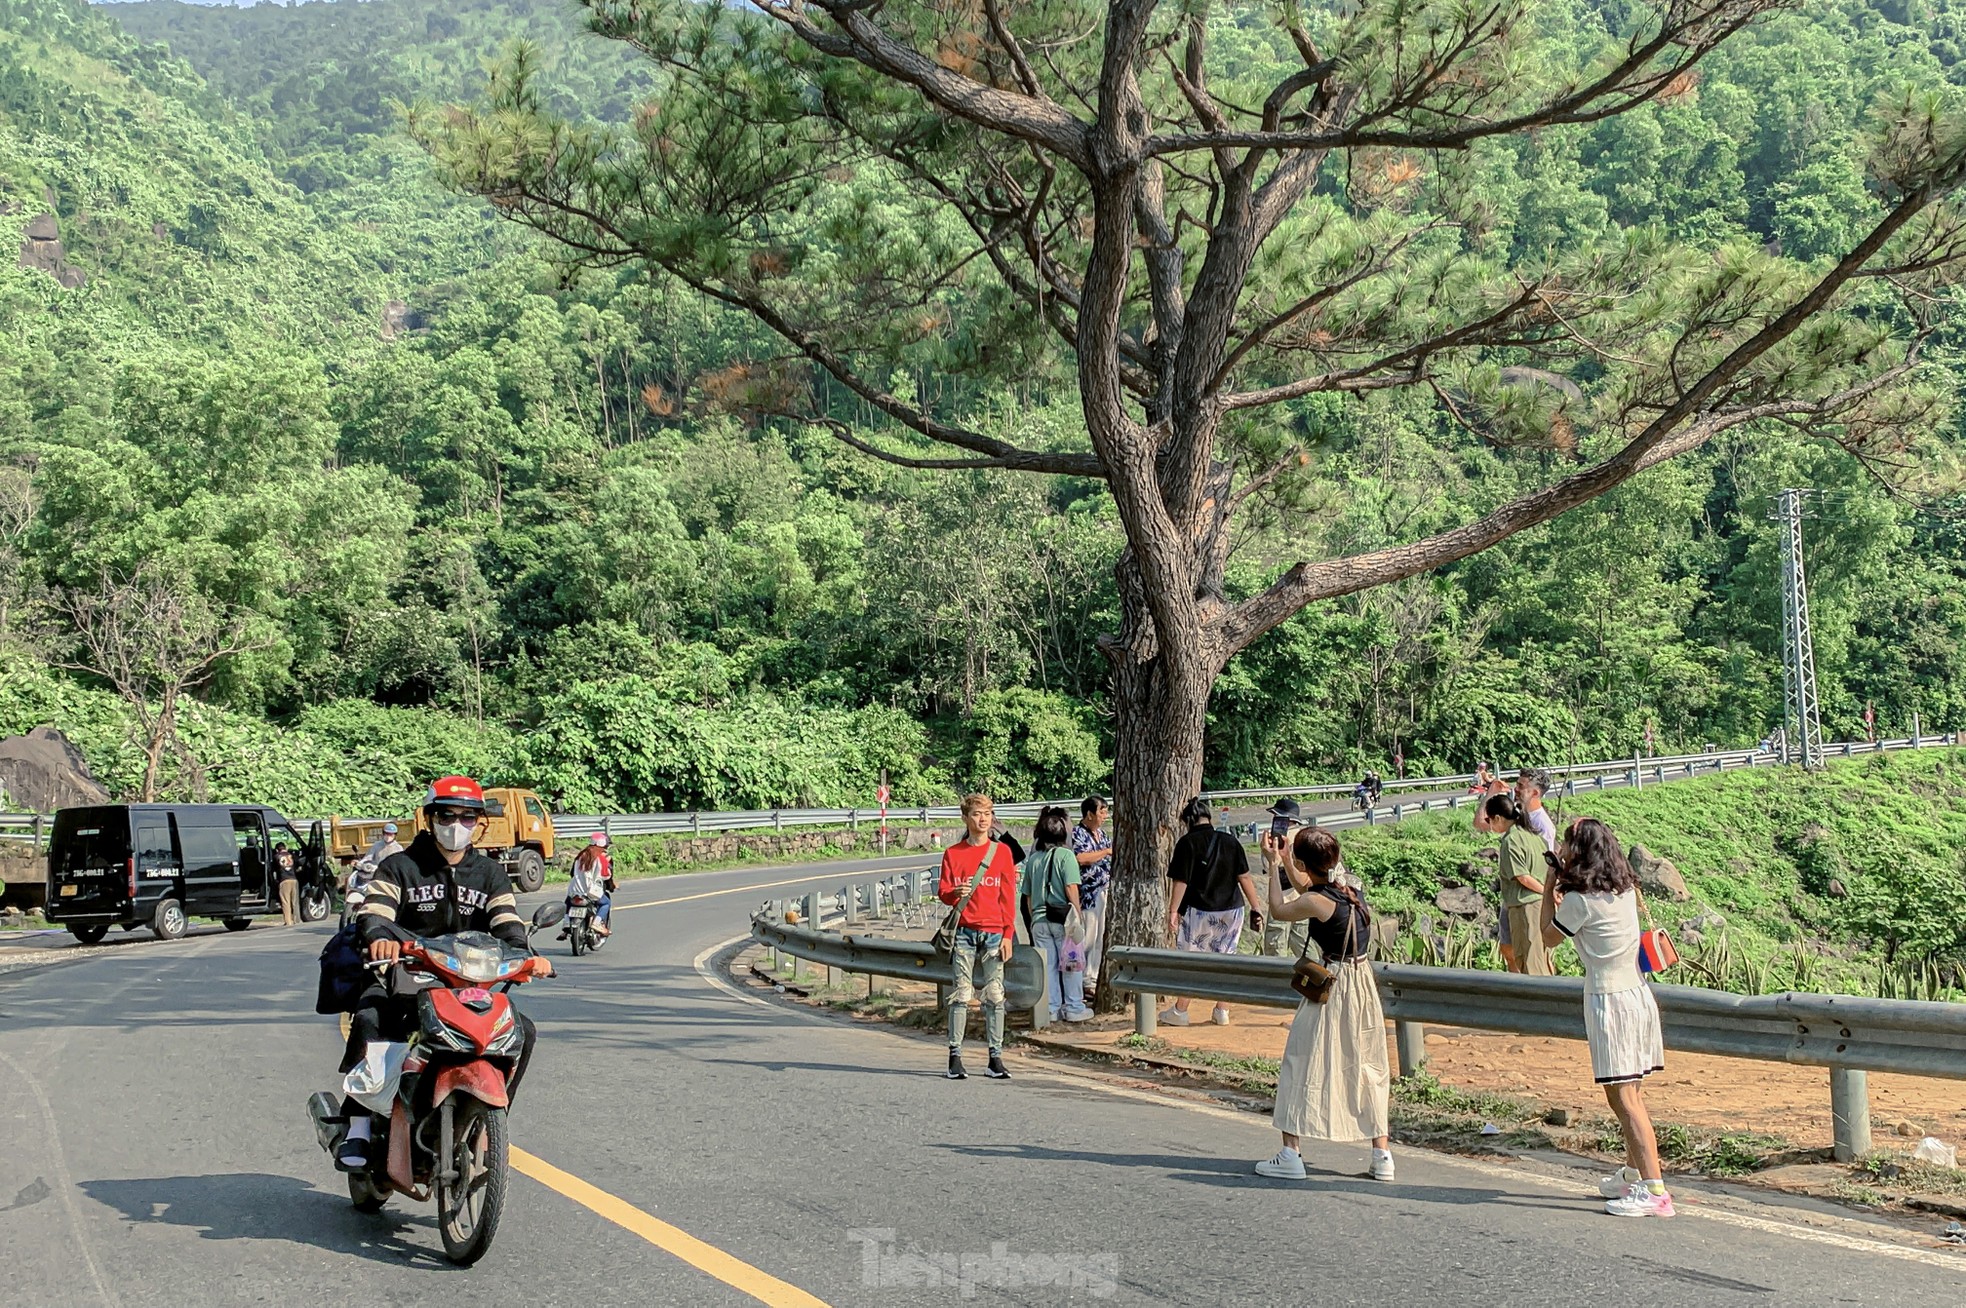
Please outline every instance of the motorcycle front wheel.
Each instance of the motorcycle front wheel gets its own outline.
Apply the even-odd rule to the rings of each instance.
[[[468,1098],[458,1101],[455,1115],[453,1157],[456,1180],[448,1185],[439,1181],[436,1195],[441,1235],[447,1259],[460,1266],[473,1265],[489,1248],[499,1221],[507,1185],[508,1147],[505,1111]]]

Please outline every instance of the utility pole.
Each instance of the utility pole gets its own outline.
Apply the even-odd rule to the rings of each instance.
[[[1819,770],[1823,765],[1823,749],[1802,540],[1803,517],[1813,515],[1807,507],[1807,497],[1818,492],[1791,488],[1782,491],[1771,517],[1784,523],[1786,535],[1783,572],[1785,723],[1783,761],[1800,763],[1809,771]]]

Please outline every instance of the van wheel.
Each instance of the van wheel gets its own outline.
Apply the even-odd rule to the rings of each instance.
[[[167,898],[158,903],[150,925],[155,935],[161,940],[175,940],[181,938],[188,928],[188,921],[181,902],[173,898]]]
[[[303,890],[300,896],[299,911],[301,921],[310,923],[324,920],[333,909],[332,896],[325,887],[310,887]]]
[[[85,945],[93,945],[101,941],[106,935],[109,928],[107,924],[82,925],[72,923],[68,929],[79,943]]]
[[[247,930],[252,924],[252,920],[247,917],[224,918],[223,924],[228,931],[239,932]]]
[[[519,891],[529,893],[539,890],[544,884],[545,867],[543,858],[537,850],[527,848],[520,851],[516,860],[513,881]]]

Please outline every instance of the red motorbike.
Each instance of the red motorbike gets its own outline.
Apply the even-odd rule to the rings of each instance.
[[[446,1257],[459,1265],[472,1265],[487,1252],[499,1222],[508,1179],[508,1082],[523,1049],[523,1030],[506,992],[535,977],[536,963],[530,949],[506,945],[485,933],[471,932],[404,942],[400,960],[371,966],[398,967],[397,993],[415,992],[417,1020],[388,1117],[376,1117],[368,1170],[347,1175],[351,1201],[359,1212],[378,1213],[393,1193],[421,1203],[435,1199]],[[317,1091],[307,1103],[320,1145],[333,1157],[348,1129],[339,1095]],[[533,931],[558,923],[565,906],[548,903],[534,915]]]

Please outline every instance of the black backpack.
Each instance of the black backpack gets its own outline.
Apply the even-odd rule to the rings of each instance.
[[[319,956],[320,972],[317,994],[316,1012],[322,1014],[352,1013],[368,981],[365,958],[355,921],[351,921],[339,929],[329,940]]]

